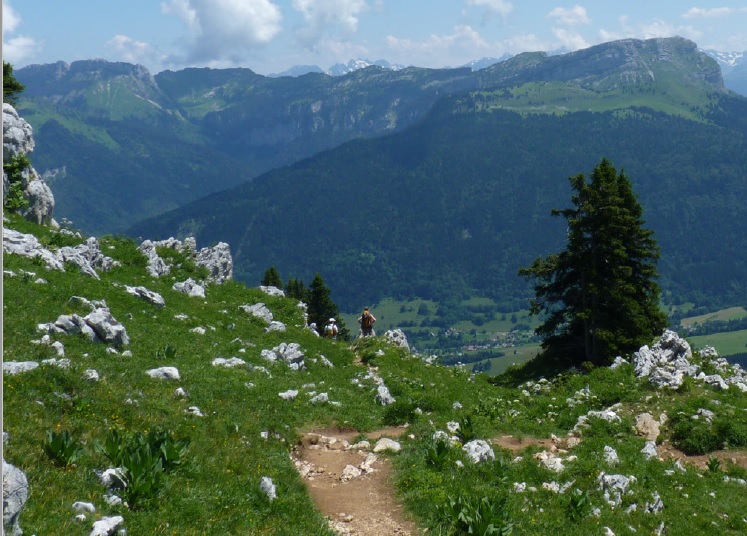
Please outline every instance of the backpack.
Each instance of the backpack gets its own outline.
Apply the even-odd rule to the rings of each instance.
[[[372,325],[372,319],[370,314],[364,312],[361,319],[361,325],[362,327],[367,329],[371,327]]]
[[[338,329],[336,325],[332,324],[328,324],[325,328],[325,335],[331,337],[335,337],[338,333]]]

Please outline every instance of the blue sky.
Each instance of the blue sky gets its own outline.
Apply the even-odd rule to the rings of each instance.
[[[142,64],[154,74],[166,69],[176,70],[191,66],[248,67],[261,74],[280,72],[294,65],[317,65],[324,69],[357,57],[427,67],[459,66],[475,59],[525,51],[575,50],[615,39],[681,36],[694,40],[701,48],[730,52],[747,50],[747,4],[742,0],[709,1],[609,0],[589,0],[580,3],[536,0],[67,0],[3,0],[3,59],[18,68],[31,64],[99,58]]]

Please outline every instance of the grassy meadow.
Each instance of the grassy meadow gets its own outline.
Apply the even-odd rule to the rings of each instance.
[[[190,297],[172,289],[174,282],[205,275],[188,259],[172,254],[173,272],[158,279],[145,272],[145,260],[131,240],[108,235],[99,240],[101,251],[123,264],[94,280],[69,264],[64,271],[47,270],[41,261],[4,253],[4,361],[40,361],[62,357],[41,340],[38,325],[55,321],[61,314],[86,314],[70,297],[104,300],[114,318],[125,325],[131,344],[120,347],[94,343],[80,335],[53,335],[63,346],[69,369],[46,364],[25,373],[3,375],[4,459],[26,473],[31,493],[19,519],[25,534],[87,535],[95,519],[121,514],[128,534],[169,535],[334,535],[311,499],[289,456],[303,431],[329,426],[364,432],[407,423],[400,453],[392,454],[396,494],[424,534],[603,534],[606,526],[616,534],[744,534],[747,529],[747,471],[742,462],[747,441],[747,396],[734,386],[722,391],[688,379],[677,391],[660,391],[634,375],[633,366],[568,371],[556,377],[532,378],[519,366],[502,365],[529,359],[536,347],[492,361],[492,375],[471,374],[467,366],[436,366],[377,337],[349,342],[320,339],[307,330],[299,303],[233,282],[207,286],[205,299]],[[577,434],[581,444],[558,451],[566,468],[556,474],[536,459],[551,447],[550,437],[566,438],[582,416],[612,407],[619,418],[610,422],[591,416]],[[660,457],[647,460],[641,452],[646,440],[634,432],[635,417],[645,411],[661,420]],[[110,503],[98,473],[115,465],[114,458],[130,469],[121,504]],[[82,241],[12,218],[6,226],[34,234],[49,249]],[[297,343],[304,354],[305,369],[293,370],[281,361],[269,362],[261,354],[284,343]],[[613,507],[599,484],[606,473],[631,477],[629,489]],[[474,438],[491,444],[495,459],[474,465],[461,447]],[[268,331],[266,322],[239,309],[262,301],[287,331]],[[711,457],[707,464],[686,463],[681,470],[665,453],[665,447]],[[124,286],[143,286],[162,295],[167,305],[159,308],[127,293]],[[379,336],[403,304],[376,306]],[[373,371],[384,381],[396,402],[385,407],[377,402]],[[161,366],[177,367],[180,380],[153,380],[144,371]],[[75,501],[89,501],[97,507],[84,523],[75,520],[71,506]],[[258,487],[265,476],[276,484],[278,498],[271,501]],[[213,365],[215,358],[241,358],[245,363],[232,369]],[[449,443],[434,439],[435,433],[452,428]],[[713,422],[691,418],[703,410],[713,412]],[[619,462],[605,460],[605,447],[615,449]],[[421,305],[400,313],[416,321]],[[293,401],[277,396],[286,390],[299,390]],[[507,435],[520,444],[518,448],[502,446]],[[327,392],[329,401],[314,403],[312,397]],[[96,370],[98,381],[84,379],[87,370]],[[665,508],[653,507],[658,496]]]

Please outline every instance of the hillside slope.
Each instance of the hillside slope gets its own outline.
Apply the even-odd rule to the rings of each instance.
[[[304,432],[325,427],[355,434],[408,423],[405,434],[394,434],[402,450],[377,453],[391,460],[398,499],[420,527],[434,533],[474,533],[480,527],[474,514],[517,535],[552,533],[599,534],[603,529],[684,535],[696,533],[743,534],[745,527],[747,375],[708,354],[691,356],[686,342],[669,333],[642,355],[645,359],[583,373],[571,370],[556,378],[526,381],[517,370],[493,383],[460,367],[441,368],[378,336],[350,343],[317,338],[304,325],[303,311],[295,301],[234,282],[210,283],[181,244],[162,245],[155,250],[172,270],[159,278],[146,271],[148,261],[131,240],[107,237],[85,243],[109,259],[87,276],[72,264],[47,266],[62,247],[78,247],[85,239],[73,232],[51,230],[11,217],[4,233],[4,333],[3,392],[5,461],[24,472],[30,493],[19,511],[15,495],[7,504],[25,533],[90,535],[93,523],[106,523],[134,534],[287,534],[332,535],[331,523],[316,508],[303,482],[315,474],[292,462]],[[10,242],[19,239],[10,229],[31,235],[41,243],[36,257],[10,253]],[[175,286],[190,277],[205,285],[205,297],[189,296]],[[365,444],[360,443],[362,465],[377,467]],[[169,366],[171,379],[160,379],[145,372]],[[680,369],[664,368],[665,354],[676,357]],[[365,484],[367,477],[348,470],[347,476]],[[111,327],[91,336],[90,325]],[[346,482],[338,474],[338,491],[346,492]]]

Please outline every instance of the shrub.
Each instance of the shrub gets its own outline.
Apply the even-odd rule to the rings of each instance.
[[[4,171],[7,175],[9,183],[8,197],[4,199],[4,207],[12,212],[20,209],[29,205],[29,201],[24,196],[23,174],[31,165],[29,157],[25,154],[21,153],[16,153],[8,162],[3,164]]]

